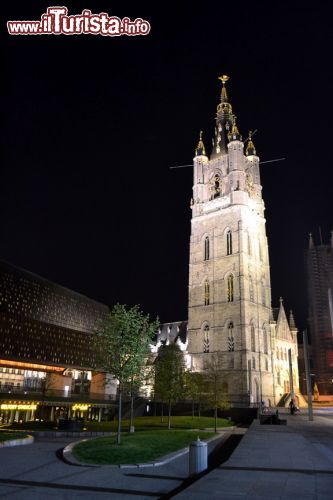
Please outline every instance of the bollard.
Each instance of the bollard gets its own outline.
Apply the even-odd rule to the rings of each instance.
[[[197,441],[193,441],[190,445],[189,454],[189,472],[190,476],[197,474],[207,469],[207,452],[208,448],[207,443],[200,441],[199,436]]]

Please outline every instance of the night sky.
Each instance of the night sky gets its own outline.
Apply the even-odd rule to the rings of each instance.
[[[306,324],[306,304],[304,254],[310,230],[319,243],[319,225],[326,243],[333,224],[331,215],[332,123],[332,34],[330,13],[325,11],[326,2],[315,3],[310,7],[303,2],[203,2],[199,9],[191,2],[126,2],[90,1],[64,2],[71,14],[78,14],[85,8],[122,17],[147,19],[152,26],[149,36],[115,38],[89,35],[67,36],[8,36],[6,20],[39,18],[53,2],[13,2],[1,6],[2,68],[0,198],[1,230],[1,258],[104,303],[141,304],[143,309],[165,322],[187,319],[188,260],[191,210],[192,168],[169,170],[172,165],[191,164],[200,129],[204,131],[205,146],[210,151],[216,109],[220,94],[219,74],[229,74],[228,91],[241,134],[246,137],[250,129],[258,129],[253,142],[262,161],[286,156],[287,161],[263,165],[261,171],[269,244],[273,303],[276,307],[281,294],[287,308],[293,307],[297,324],[301,329]]]

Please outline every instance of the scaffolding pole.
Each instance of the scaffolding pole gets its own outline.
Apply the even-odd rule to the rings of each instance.
[[[308,415],[309,421],[313,421],[312,395],[312,391],[310,373],[310,365],[309,361],[308,344],[307,330],[305,329],[303,332],[303,342],[304,358],[306,377],[307,394],[308,404]]]

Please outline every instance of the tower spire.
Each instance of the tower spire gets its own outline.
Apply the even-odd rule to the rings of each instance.
[[[229,101],[228,95],[226,87],[226,83],[229,79],[229,76],[223,75],[217,78],[222,82],[222,87],[221,92],[220,101],[217,107],[216,118],[215,133],[215,137],[213,140],[213,148],[211,156],[212,159],[227,153],[228,135],[232,128],[232,107]]]
[[[312,233],[309,233],[309,248],[313,248],[314,247],[313,236],[312,238]]]
[[[256,150],[254,144],[252,140],[252,131],[249,131],[249,137],[245,153],[247,157],[248,156],[256,155]]]
[[[221,96],[221,103],[228,102],[227,89],[226,91],[225,83],[229,80],[229,76],[225,75],[223,75],[218,78],[220,79],[222,83]]]
[[[198,156],[202,155],[206,155],[205,147],[203,142],[202,137],[203,132],[201,130],[200,132],[199,141],[197,146],[195,150],[195,155]]]
[[[217,116],[220,117],[223,115],[228,114],[232,114],[232,107],[228,100],[227,90],[225,85],[228,80],[229,80],[229,76],[225,75],[221,75],[223,76],[218,77],[221,81],[222,83],[221,96],[219,105],[217,107]]]
[[[291,328],[295,329],[296,327],[294,318],[292,310],[290,310],[289,320],[289,324],[290,328]]]

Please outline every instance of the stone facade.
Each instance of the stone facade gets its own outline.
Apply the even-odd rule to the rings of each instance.
[[[287,367],[279,356],[281,348],[284,356],[291,349],[293,360],[296,390],[298,386],[297,357],[297,328],[290,328],[281,301],[279,318],[275,322],[271,305],[271,293],[269,259],[259,165],[259,160],[250,134],[248,141],[243,141],[239,133],[225,86],[228,77],[222,76],[221,101],[217,108],[215,135],[212,154],[208,159],[201,134],[193,162],[194,167],[189,272],[188,328],[186,354],[191,358],[190,369],[194,371],[204,371],[217,352],[223,379],[232,405],[246,405],[263,401],[275,405],[288,388],[285,380]]]
[[[275,377],[276,353],[281,340],[272,315],[269,258],[264,215],[264,204],[260,179],[259,160],[250,134],[245,151],[227,95],[225,84],[228,78],[224,76],[220,103],[217,109],[215,136],[211,158],[206,155],[205,148],[201,136],[194,159],[194,169],[190,253],[189,289],[188,351],[192,356],[192,370],[204,370],[213,353],[218,352],[221,363],[221,374],[225,379],[231,403],[246,404],[263,400],[276,403],[280,386],[276,386]],[[297,337],[290,333],[283,337],[284,348],[297,353]]]

